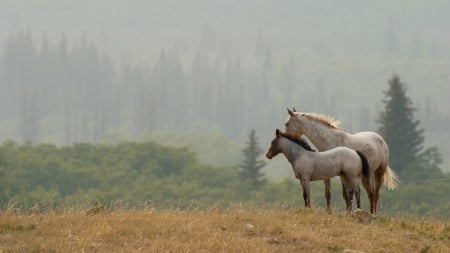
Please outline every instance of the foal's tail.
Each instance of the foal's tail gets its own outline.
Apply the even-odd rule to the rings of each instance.
[[[369,163],[367,157],[361,151],[355,150],[360,157],[361,158],[362,166],[362,176],[366,179],[370,186],[370,191],[373,192],[374,192],[376,182],[375,179],[375,175],[372,175],[374,174],[370,172]]]
[[[364,178],[370,179],[370,175],[369,164],[366,156],[360,151],[355,150],[361,159],[362,165],[362,174]]]
[[[396,188],[399,183],[400,182],[396,173],[388,166],[387,166],[386,170],[383,176],[383,181],[386,187],[390,190],[392,190]]]

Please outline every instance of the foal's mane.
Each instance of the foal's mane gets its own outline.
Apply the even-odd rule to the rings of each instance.
[[[315,113],[302,113],[299,115],[304,116],[305,116],[311,119],[322,123],[328,126],[333,128],[340,129],[340,127],[338,126],[341,122],[340,121],[333,118],[333,117]]]
[[[298,135],[288,133],[284,133],[280,132],[280,134],[281,136],[286,138],[301,146],[305,149],[312,152],[316,152],[315,151],[303,138],[300,137],[299,139]]]

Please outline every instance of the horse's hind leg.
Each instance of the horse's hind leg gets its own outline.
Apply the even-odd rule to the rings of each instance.
[[[370,182],[366,178],[362,177],[361,180],[361,181],[363,185],[366,190],[369,199],[370,207],[370,213],[373,214],[375,210],[374,205],[374,195],[371,189]]]
[[[346,183],[345,185],[344,180],[346,180],[345,177],[341,176],[342,192],[343,198],[346,202],[347,200],[347,196],[348,198],[347,194]]]
[[[357,188],[355,194],[356,199],[357,203],[357,209],[361,209],[360,196],[360,188],[359,184],[357,184]]]
[[[331,196],[330,187],[331,189],[330,179],[326,179],[328,180],[324,180],[325,188],[325,195],[327,207],[327,211],[330,215],[331,213],[331,201],[330,203]]]
[[[358,182],[357,184],[355,194],[356,201],[357,205],[357,209],[361,209],[360,196],[360,187]]]
[[[308,207],[308,196],[307,192],[303,189],[303,196],[305,207]]]
[[[372,213],[374,215],[376,215],[377,209],[377,203],[379,199],[379,195],[380,189],[382,185],[382,180],[384,172],[384,170],[382,173],[378,173],[379,170],[380,172],[380,168],[375,174],[374,172],[376,184],[374,188],[373,199],[373,201],[372,199],[374,209]]]

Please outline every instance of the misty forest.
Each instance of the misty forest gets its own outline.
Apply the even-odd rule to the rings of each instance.
[[[358,1],[252,1],[114,1],[66,2],[48,0],[37,3],[0,1],[0,142],[0,205],[3,210],[9,207],[27,208],[38,203],[49,208],[100,201],[109,205],[138,206],[145,203],[166,207],[218,205],[228,207],[242,203],[252,206],[302,206],[300,185],[295,181],[288,163],[281,158],[266,160],[263,154],[268,148],[276,128],[284,129],[287,107],[331,116],[342,122],[340,126],[347,132],[386,130],[380,117],[388,104],[385,97],[392,81],[399,77],[410,103],[408,109],[421,146],[413,155],[415,166],[399,163],[400,186],[392,191],[382,190],[379,211],[393,214],[432,215],[448,218],[450,211],[450,127],[450,60],[450,28],[449,3],[440,1],[409,1],[408,5],[384,0],[369,4]],[[242,179],[242,163],[246,164],[246,145],[254,140],[259,157],[255,158],[262,177],[257,188]],[[312,189],[314,205],[323,207],[322,184],[317,182]],[[340,184],[333,182],[333,205],[342,207]],[[362,192],[363,208],[367,209],[367,196]]]

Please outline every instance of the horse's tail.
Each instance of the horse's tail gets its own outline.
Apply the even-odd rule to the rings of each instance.
[[[360,158],[362,163],[362,174],[364,178],[370,179],[370,175],[369,164],[366,156],[360,151],[356,150],[356,151]]]
[[[383,181],[386,187],[390,190],[392,190],[396,188],[400,181],[396,173],[388,166],[387,166],[386,170],[383,176]]]

